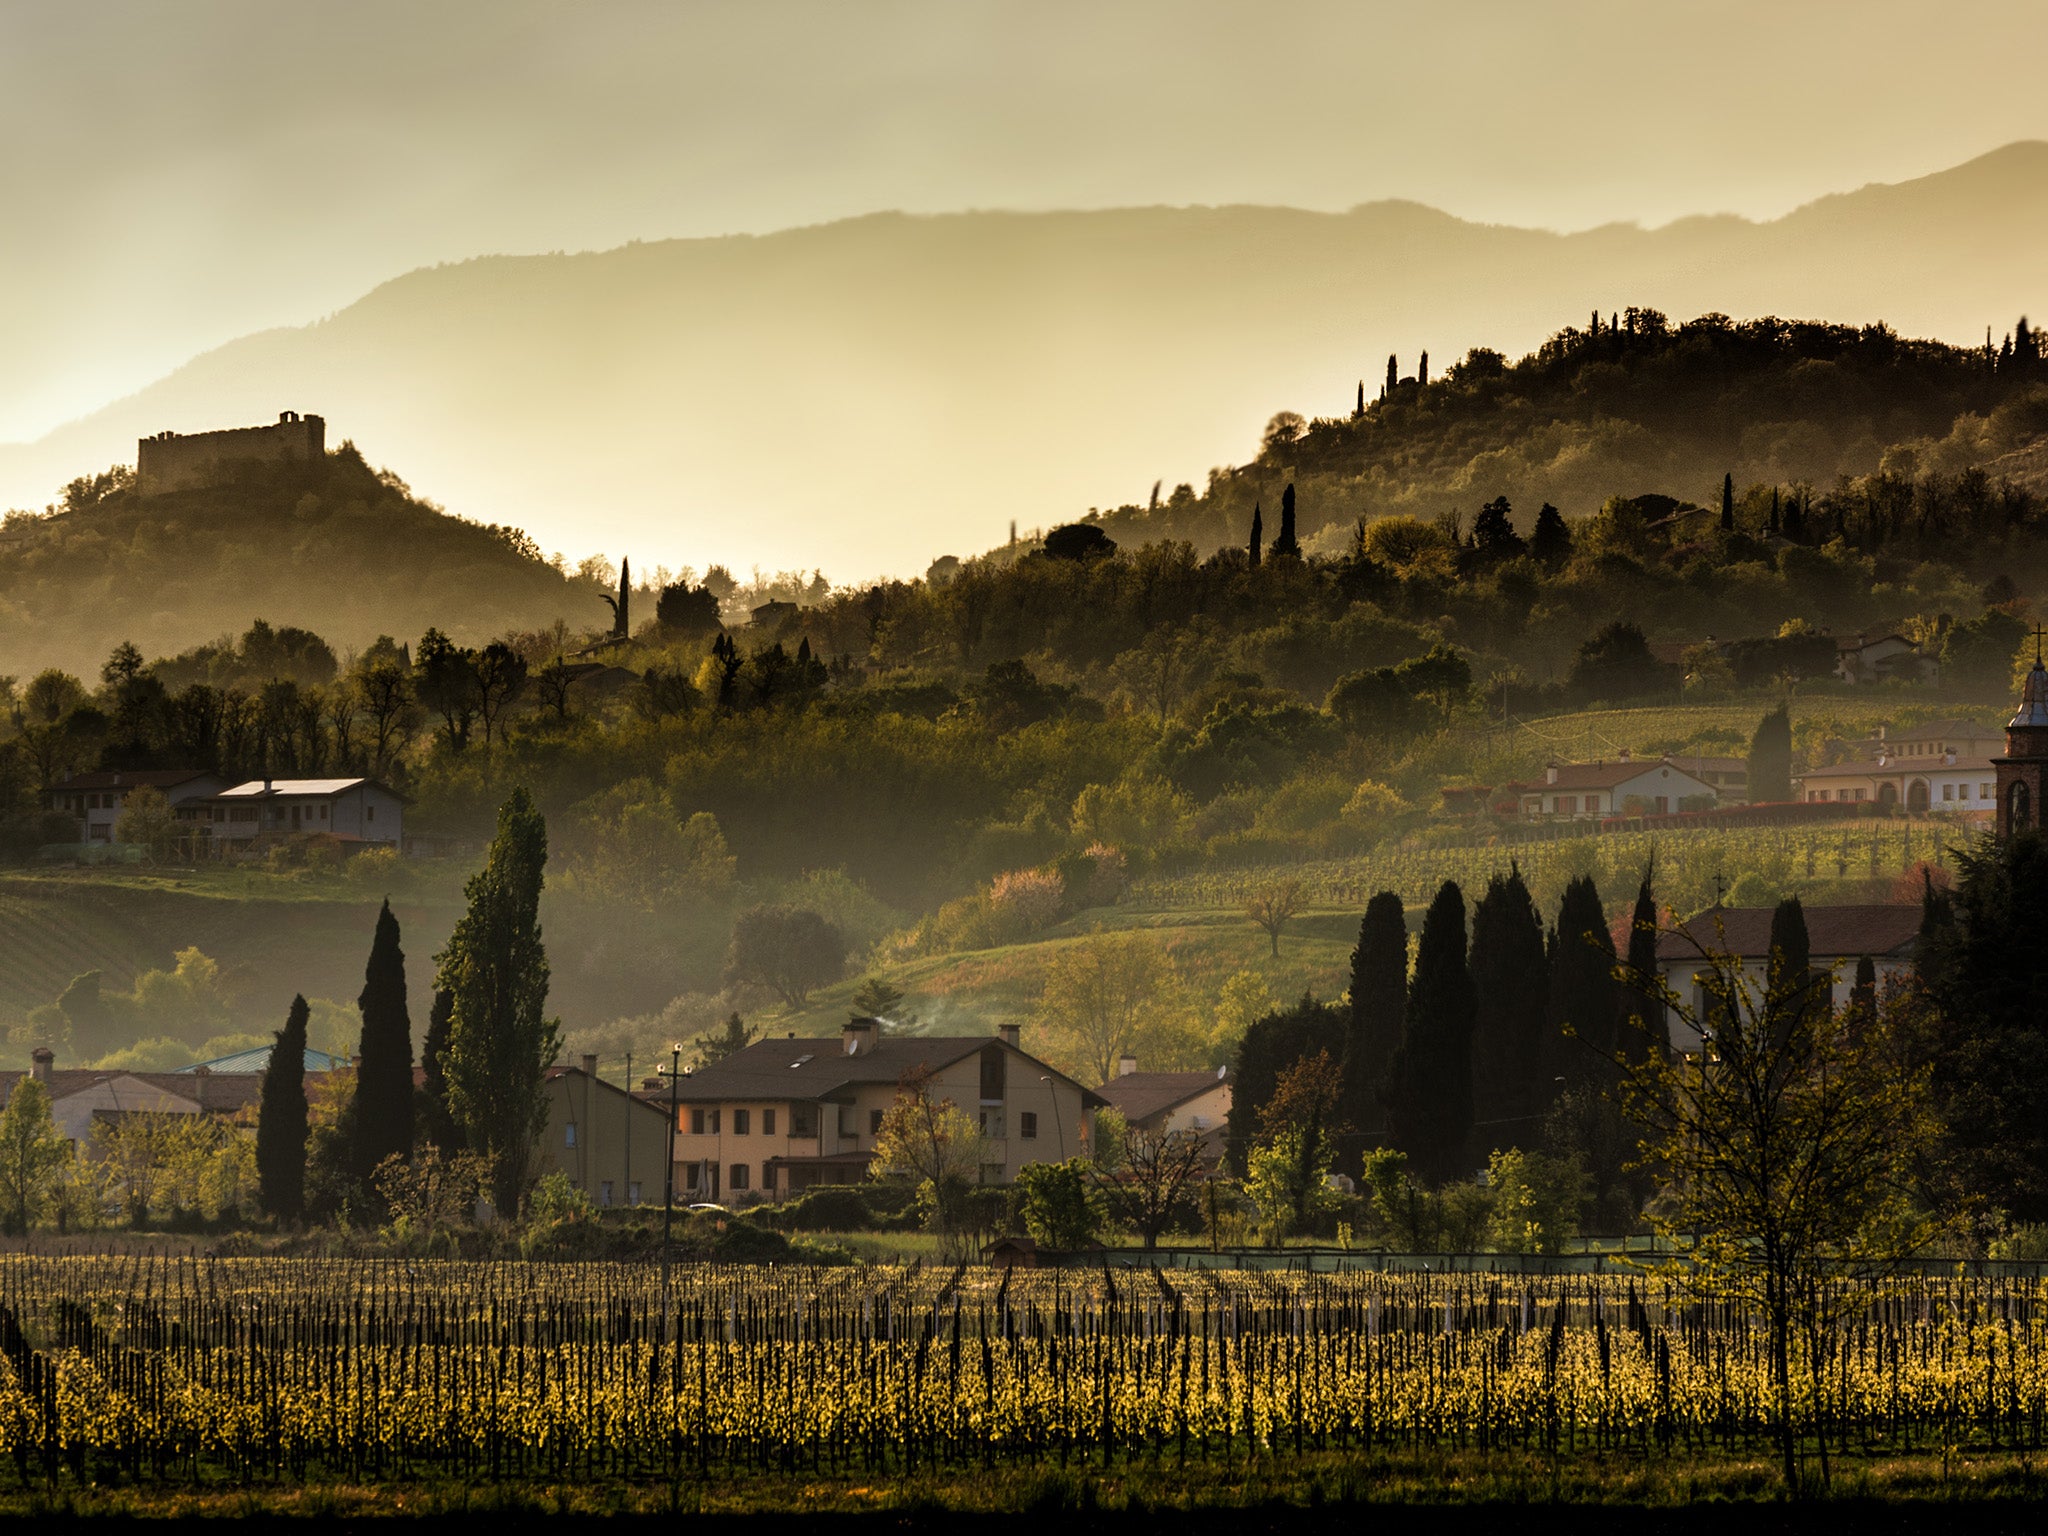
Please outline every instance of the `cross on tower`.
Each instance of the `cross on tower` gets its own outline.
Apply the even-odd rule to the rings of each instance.
[[[2043,646],[2044,628],[2038,624],[2033,632],[2036,643],[2036,666],[2043,666]]]

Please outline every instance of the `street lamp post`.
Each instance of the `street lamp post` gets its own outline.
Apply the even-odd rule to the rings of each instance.
[[[1060,1161],[1065,1162],[1064,1136],[1058,1108],[1057,1094],[1050,1075],[1041,1075],[1038,1080],[1047,1086],[1055,1123],[1056,1143],[1061,1154]]]

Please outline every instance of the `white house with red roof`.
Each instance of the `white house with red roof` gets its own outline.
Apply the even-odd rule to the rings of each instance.
[[[1913,966],[1923,914],[1919,905],[1864,904],[1804,907],[1811,965],[1817,970],[1833,970],[1833,996],[1837,1008],[1849,1002],[1859,959],[1871,958],[1879,988]],[[1656,963],[1667,987],[1698,1018],[1708,1011],[1706,986],[1717,956],[1738,961],[1745,977],[1760,992],[1767,977],[1773,907],[1735,908],[1714,906],[1657,937]],[[1682,1020],[1674,1016],[1669,1023],[1672,1048],[1688,1053],[1699,1049],[1698,1035]]]
[[[1625,749],[1614,762],[1550,763],[1541,782],[1514,785],[1522,817],[1527,820],[1588,819],[1629,815],[1665,815],[1681,811],[1711,809],[1720,802],[1715,786],[1669,759],[1637,760]]]

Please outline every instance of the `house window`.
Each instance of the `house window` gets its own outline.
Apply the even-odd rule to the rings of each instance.
[[[980,1110],[979,1127],[983,1136],[995,1139],[1006,1138],[1007,1131],[1004,1112],[999,1108],[984,1108]]]
[[[1989,800],[1994,798],[1994,785],[1989,783],[1980,784],[1980,798]]]
[[[1004,1165],[1000,1163],[983,1163],[980,1167],[980,1182],[984,1185],[997,1185],[1003,1183]]]
[[[324,804],[320,806],[320,820],[328,820],[329,807]]]
[[[734,1111],[733,1120],[733,1134],[737,1136],[749,1134],[751,1116],[749,1110],[741,1108]]]
[[[1020,1135],[1022,1139],[1032,1140],[1037,1138],[1037,1117],[1035,1112],[1020,1112]]]
[[[641,1202],[641,1194],[642,1186],[639,1181],[630,1181],[627,1186],[627,1201],[630,1206],[638,1206]]]
[[[746,1164],[735,1164],[730,1166],[728,1188],[733,1191],[742,1191],[750,1188],[750,1166]]]
[[[598,1204],[602,1207],[610,1207],[613,1203],[613,1196],[614,1186],[613,1181],[605,1180],[600,1182]]]
[[[684,1182],[686,1190],[693,1192],[699,1190],[701,1165],[693,1162],[686,1166]]]
[[[375,813],[375,807],[373,803],[365,808],[365,817],[366,821],[374,821]]]
[[[791,1107],[791,1136],[801,1138],[810,1138],[817,1134],[815,1114],[811,1106],[799,1105]]]
[[[706,1133],[707,1118],[705,1110],[698,1108],[690,1111],[691,1119],[690,1128],[691,1134],[701,1135]]]
[[[1944,801],[1954,800],[1954,786],[1950,784],[1944,784],[1942,787],[1942,797]]]
[[[1577,813],[1578,805],[1578,800],[1576,796],[1557,796],[1555,801],[1558,814],[1573,815]]]
[[[764,1108],[762,1112],[762,1134],[766,1136],[773,1136],[776,1132],[776,1121],[777,1117],[775,1108]]]
[[[837,1114],[837,1134],[841,1137],[850,1137],[855,1134],[853,1116],[853,1110],[849,1107],[840,1107]]]
[[[869,1134],[874,1135],[880,1132],[884,1117],[884,1111],[880,1109],[871,1109],[869,1113]]]
[[[712,1135],[720,1135],[721,1125],[721,1109],[714,1107],[709,1112],[709,1130]]]
[[[577,1145],[577,1124],[573,1121],[565,1123],[565,1147],[574,1149]]]

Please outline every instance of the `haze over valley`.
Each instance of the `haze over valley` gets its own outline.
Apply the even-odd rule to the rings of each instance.
[[[311,411],[422,495],[476,521],[522,526],[548,551],[630,553],[644,565],[823,570],[836,581],[918,573],[938,554],[968,555],[1003,542],[1013,521],[1029,531],[1146,497],[1154,481],[1202,483],[1210,467],[1249,461],[1270,414],[1345,415],[1359,379],[1375,392],[1389,352],[1409,375],[1426,349],[1439,373],[1474,345],[1517,355],[1592,311],[1650,305],[1678,318],[1711,311],[1870,323],[1967,344],[2040,304],[2048,224],[2048,145],[2026,141],[1920,180],[1841,192],[1771,221],[1699,216],[1652,229],[1616,225],[1570,234],[1464,221],[1414,203],[1377,202],[1340,214],[1255,206],[913,216],[883,213],[769,235],[647,242],[585,255],[485,257],[398,276],[325,320],[229,340],[145,389],[30,443],[0,448],[0,505],[41,508],[69,478],[133,459],[138,436],[269,421],[283,408]],[[1878,441],[1837,468],[1874,469]],[[1507,489],[1475,486],[1471,505]]]

